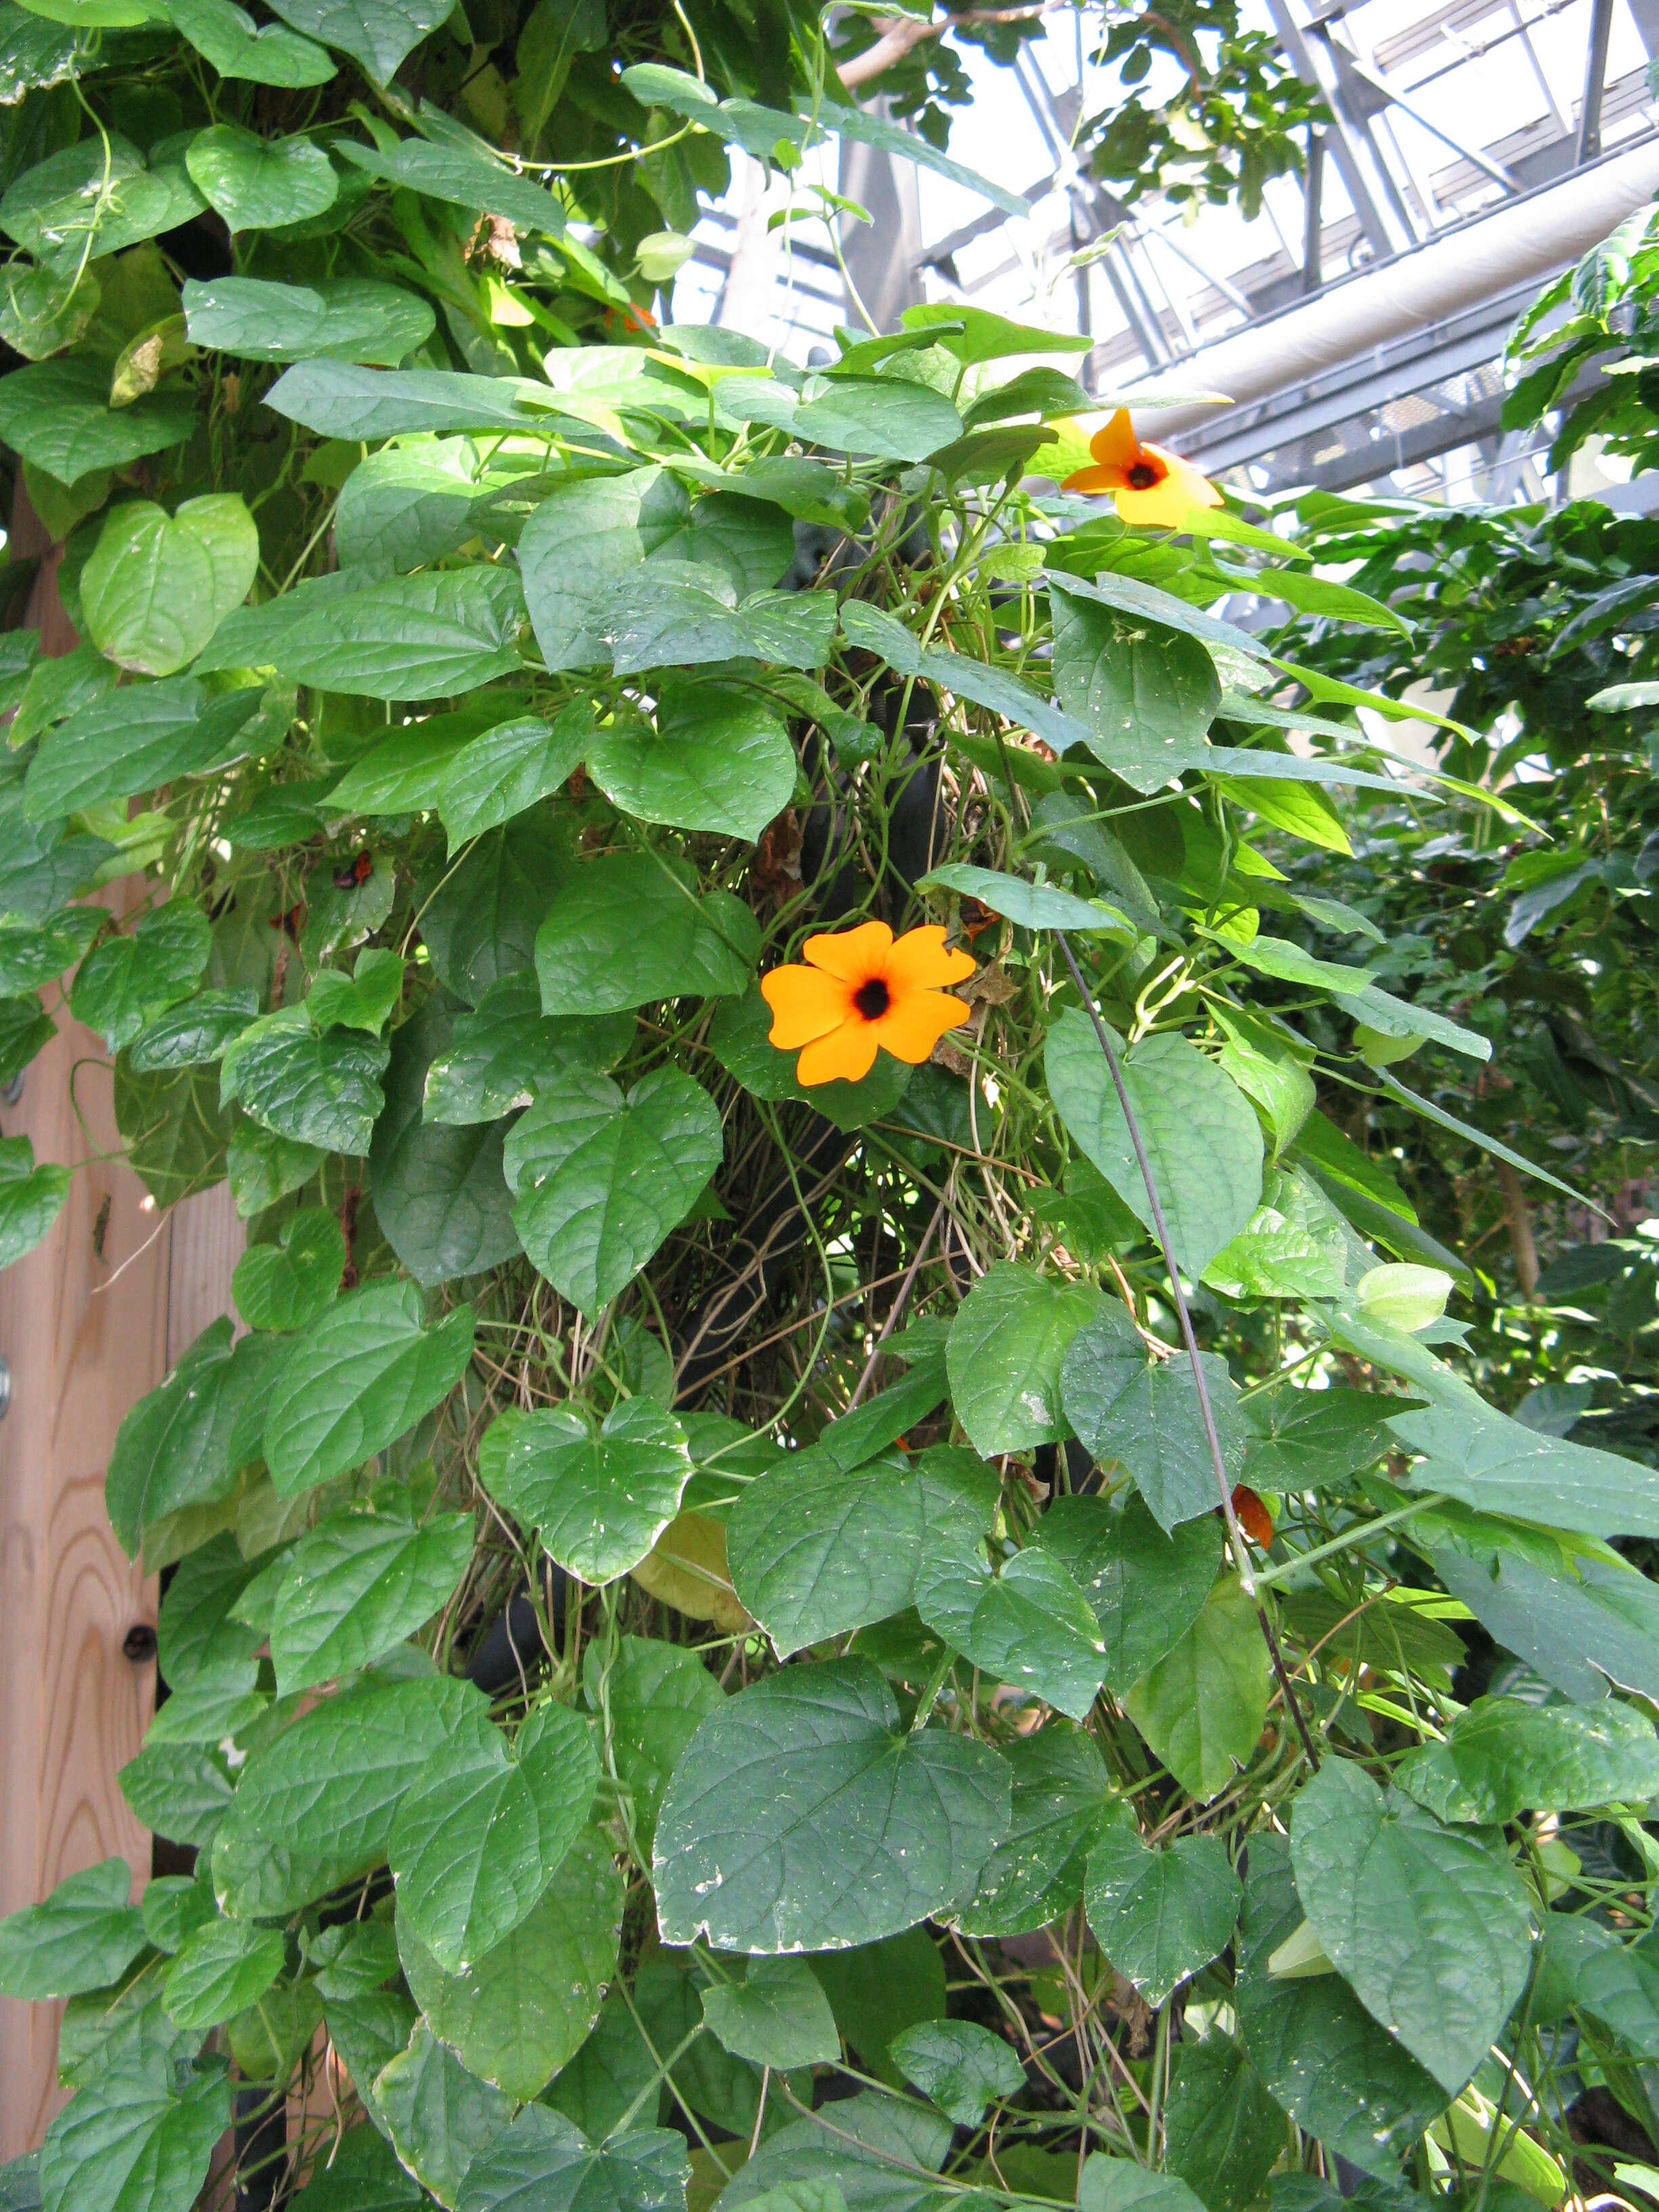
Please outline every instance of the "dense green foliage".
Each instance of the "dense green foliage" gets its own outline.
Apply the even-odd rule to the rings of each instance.
[[[10,634],[0,799],[0,1073],[40,1049],[53,983],[107,1044],[128,1156],[161,1207],[226,1179],[250,1231],[234,1304],[123,1423],[106,1481],[116,1535],[166,1578],[156,1720],[121,1784],[137,1816],[194,1861],[131,1903],[125,1862],[94,1866],[0,1928],[0,1991],[66,2003],[59,2068],[75,2094],[4,2199],[64,2212],[186,2212],[234,2111],[240,2173],[319,2212],[412,2206],[928,2212],[951,2200],[1325,2212],[1343,2160],[1387,2206],[1597,2193],[1653,2133],[1659,1602],[1642,1567],[1659,1512],[1642,1391],[1576,1374],[1602,1322],[1519,1307],[1469,1235],[1498,1164],[1557,1192],[1648,1141],[1645,700],[1604,695],[1643,672],[1646,526],[1587,512],[1447,520],[1319,500],[1288,537],[1220,508],[1170,538],[1051,488],[1079,453],[1075,341],[940,307],[805,375],[732,331],[643,328],[658,252],[736,143],[765,154],[830,114],[818,30],[699,7],[631,28],[545,0],[520,24],[422,18],[417,0],[287,1],[263,32],[216,0],[54,0],[73,24],[11,8],[10,271],[0,433],[51,527],[79,648],[55,660]],[[871,917],[970,945],[969,1018],[929,1060],[809,1089],[769,1038],[760,974]],[[52,1226],[66,1171],[0,1147],[0,1255],[23,1255]],[[1397,760],[1380,732],[1419,677],[1457,679],[1442,766]],[[1643,1334],[1632,1239],[1598,1291]],[[1236,592],[1293,610],[1279,633],[1218,618]],[[85,895],[125,878],[119,919]]]

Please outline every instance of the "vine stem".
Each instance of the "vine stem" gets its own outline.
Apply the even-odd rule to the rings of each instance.
[[[1062,929],[1053,933],[1094,1029],[1115,1087],[1142,1176],[1189,1361],[1229,1540],[1243,1589],[1252,1601],[1285,1706],[1292,1718],[1310,1768],[1317,1772],[1320,1760],[1251,1568],[1246,1541],[1232,1504],[1232,1486],[1228,1480],[1191,1316],[1151,1166],[1116,1053]]]

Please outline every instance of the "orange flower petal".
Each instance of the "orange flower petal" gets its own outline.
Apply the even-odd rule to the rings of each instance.
[[[1061,488],[1064,491],[1091,495],[1097,495],[1116,490],[1124,481],[1123,471],[1116,468],[1105,468],[1094,465],[1075,471],[1062,481]]]
[[[807,1046],[801,1053],[797,1065],[797,1080],[807,1088],[839,1079],[855,1082],[867,1075],[876,1059],[878,1026],[855,1017]]]
[[[1091,453],[1096,463],[1126,469],[1141,457],[1141,446],[1134,433],[1129,410],[1120,407],[1091,441]]]
[[[1185,488],[1190,505],[1205,507],[1220,506],[1223,502],[1221,493],[1194,465],[1181,456],[1149,443],[1146,452],[1164,466],[1170,481],[1178,482]]]
[[[922,990],[906,992],[878,1021],[868,1025],[868,1032],[876,1042],[896,1057],[915,1066],[926,1061],[944,1034],[970,1019],[971,1010],[963,1000],[943,992]]]
[[[893,942],[892,932],[884,922],[872,920],[850,930],[808,937],[803,948],[804,957],[812,966],[854,985],[883,973],[883,962]]]
[[[1146,489],[1122,489],[1114,495],[1118,516],[1126,523],[1180,530],[1195,505],[1188,489],[1172,475],[1158,484]]]
[[[895,996],[917,989],[935,989],[963,981],[974,973],[976,963],[972,955],[962,950],[945,950],[944,926],[926,924],[907,932],[895,942],[882,972]]]
[[[775,968],[761,978],[761,990],[775,1017],[768,1041],[781,1049],[793,1049],[823,1037],[848,1018],[849,994],[846,983],[811,968],[793,963]]]

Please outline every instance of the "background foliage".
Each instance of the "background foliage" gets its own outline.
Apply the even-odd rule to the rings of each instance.
[[[75,2093],[8,2204],[184,2212],[231,2120],[241,2194],[343,2212],[406,2205],[918,2212],[951,2199],[1318,2212],[1343,2189],[1392,2207],[1650,2189],[1659,1996],[1650,1936],[1659,1659],[1649,1237],[1592,1239],[1593,1206],[1646,1176],[1652,1116],[1648,525],[1587,507],[1457,516],[1316,497],[1275,518],[1217,509],[1170,538],[1053,489],[1078,446],[1077,342],[934,307],[805,376],[733,332],[654,327],[656,289],[733,143],[787,163],[822,120],[883,140],[895,126],[842,108],[815,20],[720,9],[421,14],[419,0],[288,0],[262,27],[226,0],[5,0],[4,437],[82,643],[62,659],[9,632],[0,805],[0,1079],[45,1042],[53,990],[106,1039],[130,1159],[163,1207],[224,1177],[250,1230],[234,1303],[122,1425],[106,1492],[120,1541],[164,1575],[157,1718],[122,1788],[176,1856],[136,1907],[112,1860],[0,1926],[0,1990],[67,2002],[59,2067]],[[970,1021],[927,1064],[803,1093],[755,981],[817,927],[939,921],[977,956]],[[1565,404],[1638,460],[1650,262],[1633,233],[1593,256],[1517,364],[1516,410]],[[1120,50],[1219,32],[1200,188],[1254,190],[1309,108],[1214,10],[1114,25]],[[0,1144],[0,1256],[20,1257],[56,1218],[67,1171]],[[1098,132],[1103,174],[1146,179],[1179,103]],[[1134,1146],[1140,1139],[1191,1307],[1192,1358]],[[887,87],[921,114],[925,61],[903,58]]]

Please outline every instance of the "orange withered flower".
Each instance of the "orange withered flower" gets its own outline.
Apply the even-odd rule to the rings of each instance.
[[[1222,505],[1220,492],[1194,467],[1178,455],[1137,439],[1127,409],[1119,408],[1090,443],[1094,465],[1075,472],[1064,481],[1063,489],[1091,494],[1112,493],[1119,516],[1124,522],[1181,528],[1193,509]]]
[[[847,931],[810,936],[803,947],[805,964],[786,963],[762,976],[761,988],[774,1017],[769,1041],[780,1050],[799,1050],[796,1077],[804,1086],[860,1079],[871,1071],[878,1048],[912,1065],[923,1063],[946,1031],[969,1020],[971,1008],[944,988],[970,976],[976,964],[970,953],[946,949],[943,926],[919,926],[896,939],[887,924],[873,920]]]

